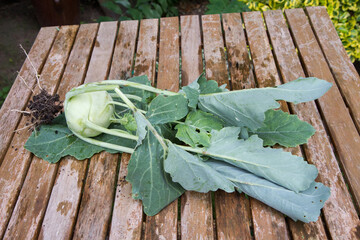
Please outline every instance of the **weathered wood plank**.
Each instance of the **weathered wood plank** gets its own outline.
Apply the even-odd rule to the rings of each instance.
[[[309,141],[305,147],[305,151],[308,161],[316,165],[319,170],[319,180],[331,188],[331,196],[325,205],[323,210],[330,234],[334,239],[341,238],[351,238],[350,232],[357,224],[358,218],[338,164],[329,139],[327,135],[319,114],[314,103],[297,104],[293,108],[301,119],[309,122],[313,125],[317,132]],[[303,10],[296,10],[294,11],[285,11],[286,15],[302,58],[305,64],[305,68],[309,75],[318,77],[326,80],[331,81],[331,74],[322,55]],[[300,61],[296,55],[294,46],[287,31],[283,31],[283,36],[278,36],[281,40],[275,50],[279,62],[281,61],[284,66],[281,71],[285,81],[289,81],[299,76],[304,76]],[[340,95],[334,85],[331,90],[322,97],[319,101],[326,120],[334,121],[341,115],[342,125],[351,119],[346,111]],[[343,136],[333,125],[330,130],[333,136],[336,134],[336,138],[342,136],[344,141],[340,144],[351,144],[347,148],[350,154],[350,158],[353,157],[353,151],[357,151],[358,148],[352,142],[357,141],[358,135],[353,139]],[[353,124],[343,129],[339,131],[345,130],[347,134],[350,131],[357,131]],[[281,51],[284,47],[289,49],[286,54]],[[306,39],[311,50],[302,42]],[[323,109],[326,101],[328,106]],[[339,144],[334,145],[339,148]]]
[[[203,72],[202,49],[201,37],[200,22],[199,16],[194,15],[192,16],[180,16],[181,26],[181,51],[182,67],[181,71],[182,77],[182,85],[185,86],[196,80],[199,75]]]
[[[113,199],[116,180],[115,178],[119,155],[117,154],[110,154],[106,152],[102,152],[93,156],[90,161],[87,177],[82,196],[77,220],[74,231],[73,239],[105,239],[109,226],[112,208]],[[103,80],[107,78],[108,72],[110,66],[117,29],[117,22],[103,22],[100,25],[89,65],[89,69],[85,79],[85,83]]]
[[[36,157],[33,158],[31,163],[31,153],[24,149],[24,145],[30,134],[28,130],[23,130],[20,134],[16,134],[11,143],[11,147],[6,154],[0,170],[1,182],[0,186],[1,226],[1,237],[5,231],[4,239],[18,239],[33,238],[37,236],[49,196],[55,174],[49,174],[43,177],[43,172],[47,170],[54,173],[57,167],[56,165],[51,165]],[[42,73],[41,87],[45,89],[51,94],[55,93],[59,81],[73,44],[78,26],[64,26],[59,31],[49,55],[44,66]],[[19,129],[25,126],[27,118],[23,117],[19,125]],[[40,89],[36,86],[34,94],[40,93]],[[26,178],[25,177],[29,163],[31,164]],[[21,188],[21,191],[17,201],[16,199]],[[8,227],[5,226],[9,220]],[[22,185],[24,177],[25,179],[23,186]]]
[[[220,15],[206,15],[202,17],[203,40],[205,60],[206,64],[206,75],[208,79],[212,79],[217,81],[220,85],[227,84],[227,88],[230,89],[229,84],[226,64],[226,60],[224,46],[220,19]]]
[[[140,239],[141,235],[143,214],[141,201],[132,199],[132,193],[131,184],[126,181],[125,178],[127,174],[127,166],[131,155],[123,153],[121,157],[121,163],[118,176],[116,192],[113,212],[110,231],[110,239]],[[131,75],[133,61],[135,52],[135,48],[139,21],[125,21],[121,22],[113,57],[113,62],[110,73],[109,79],[128,79]]]
[[[268,30],[275,55],[279,52],[286,54],[285,58],[294,53],[296,58],[296,53],[295,49],[288,46],[282,46],[282,43],[276,38],[286,35],[286,31],[290,38],[289,33],[287,29],[286,24],[282,16],[282,11],[269,11],[263,13],[266,21]],[[295,223],[289,219],[290,228],[292,235],[294,239],[300,239],[305,236],[308,238],[319,239],[326,239],[326,235],[321,219],[314,223],[304,224]],[[299,66],[293,63],[294,59],[289,58],[284,62],[278,63],[278,68],[281,74],[284,71],[296,71]],[[300,150],[298,147],[294,149],[293,154],[301,156]],[[299,76],[302,75],[298,71]],[[301,66],[300,67],[300,71],[302,71]],[[308,104],[311,106],[312,103]],[[284,75],[281,76],[284,78]],[[291,37],[289,40],[291,41]]]
[[[199,193],[190,191],[186,191],[181,198],[181,235],[182,239],[214,239],[212,207],[211,193]],[[182,86],[186,86],[195,80],[203,72],[202,51],[199,16],[181,16],[181,48],[182,70],[181,68],[182,76]]]
[[[225,44],[228,54],[228,61],[230,70],[232,90],[237,90],[247,88],[254,88],[256,84],[255,83],[252,65],[250,60],[246,42],[245,35],[242,25],[243,25],[240,14],[222,14],[223,23],[223,27],[225,34]]]
[[[154,84],[155,80],[155,73],[157,50],[157,42],[158,24],[159,24],[157,19],[148,19],[140,21],[140,31],[139,33],[137,49],[135,63],[135,67],[134,71],[135,75],[147,75],[150,81]]]
[[[248,206],[246,206],[246,201],[237,193],[232,193],[230,194],[223,191],[217,191],[215,194],[215,204],[217,231],[217,239],[238,239],[240,235],[245,238],[250,234],[246,232],[251,230],[246,228],[248,228],[249,222],[243,219],[249,219],[249,215]],[[226,65],[226,61],[224,53],[224,46],[219,15],[209,15],[205,16],[202,16],[204,38],[205,60],[207,77],[216,80],[221,84],[228,83],[228,75]],[[221,51],[223,55],[219,57]]]
[[[337,34],[336,30],[331,21],[325,7],[308,7],[306,9],[316,36],[328,63],[334,77],[352,113],[356,125],[360,130],[360,77],[345,50],[342,43]]]
[[[51,194],[40,231],[39,239],[70,239],[75,223],[80,198],[87,165],[83,161],[79,161],[72,157],[66,157],[61,160],[54,185]],[[89,61],[92,48],[98,28],[98,24],[85,24],[80,26],[77,36],[58,90],[60,99],[64,99],[66,94],[70,89],[79,85],[83,82],[86,73],[87,65]],[[48,174],[49,170],[39,175]]]
[[[162,18],[160,21],[160,31],[159,54],[159,60],[157,82],[157,88],[166,89],[175,92],[179,90],[179,21],[177,17],[171,18]],[[155,216],[146,216],[145,234],[144,239],[177,239],[177,226],[178,204],[178,200],[175,200],[171,203]]]
[[[273,57],[267,37],[267,34],[264,26],[262,17],[260,12],[250,12],[248,13],[243,13],[245,28],[248,39],[251,55],[253,60],[256,78],[258,83],[258,87],[267,87],[279,85],[281,84],[280,79],[277,73],[276,65]],[[289,239],[289,234],[284,216],[273,209],[268,207],[264,204],[254,199],[250,199],[251,208],[254,225],[254,234],[257,239]],[[288,110],[286,103],[282,103],[282,107],[284,111]]]
[[[2,123],[0,126],[0,166],[12,139],[15,130],[21,118],[20,114],[12,110],[16,109],[19,110],[23,110],[32,92],[29,88],[27,88],[21,78],[22,77],[30,88],[32,89],[36,82],[35,72],[28,59],[26,59],[19,73],[12,86],[8,95],[9,97],[5,99],[5,101],[0,109],[0,122]],[[57,33],[56,27],[47,27],[45,28],[41,28],[35,41],[29,53],[28,54],[34,67],[38,73],[40,73],[50,50]]]
[[[237,90],[247,88],[251,88],[255,87],[255,83],[253,71],[253,67],[250,61],[243,25],[240,13],[233,13],[231,14],[222,14],[223,23],[223,27],[225,35],[225,42],[228,53],[228,64],[230,68],[231,76],[232,89]],[[238,225],[241,233],[242,239],[252,239],[250,226],[256,227],[257,226],[252,224],[250,205],[250,200],[243,194],[238,195],[243,214],[243,218]]]
[[[285,12],[292,31],[297,48],[304,63],[305,70],[309,76],[313,76],[330,81],[333,85],[329,92],[322,97],[318,101],[335,145],[345,174],[349,181],[349,185],[353,193],[357,206],[359,206],[360,200],[360,169],[359,161],[360,157],[360,148],[357,147],[360,140],[359,135],[349,113],[324,57],[304,12],[301,8],[295,10],[291,10]]]

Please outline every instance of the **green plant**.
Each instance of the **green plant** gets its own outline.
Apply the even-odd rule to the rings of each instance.
[[[313,126],[277,109],[280,105],[277,100],[283,100],[295,103],[310,101],[322,96],[331,87],[331,83],[315,78],[301,78],[276,87],[229,91],[212,80],[208,81],[202,74],[198,79],[178,92],[173,92],[154,88],[145,75],[126,80],[110,80],[82,85],[69,91],[66,96],[64,105],[67,127],[63,117],[57,118],[53,126],[46,126],[33,133],[24,147],[42,158],[53,163],[59,161],[62,156],[69,154],[79,159],[83,159],[101,148],[106,151],[131,153],[126,180],[132,184],[132,196],[136,199],[141,199],[144,206],[144,212],[149,215],[154,215],[187,190],[202,192],[214,191],[221,189],[227,192],[244,192],[280,211],[293,219],[305,222],[316,221],[324,204],[330,193],[330,189],[322,184],[315,182],[318,172],[314,165],[309,164],[300,157],[280,149],[266,147],[279,143],[285,146],[295,146],[306,142],[314,132]],[[97,135],[84,132],[84,126],[95,131]],[[109,127],[105,127],[109,121],[116,124]],[[115,111],[107,111],[110,104]],[[79,127],[72,126],[81,122]],[[116,138],[101,137],[105,135]],[[101,114],[105,111],[111,114]]]
[[[1,89],[0,90],[0,109],[5,100],[10,90],[11,86],[6,86]]]
[[[125,0],[108,0],[110,1],[103,2],[102,5],[113,12],[119,15],[119,20],[127,20],[131,19],[138,20],[145,18],[158,18],[163,17],[178,16],[178,11],[176,7],[178,0],[153,0],[155,1],[147,0],[131,0],[133,1]],[[98,19],[99,21],[114,20],[113,18],[106,16],[107,17],[102,17]]]
[[[236,0],[210,0],[208,5],[207,6],[207,11],[204,13],[209,14],[213,14],[230,13],[243,12],[250,11],[249,7],[244,3]]]
[[[360,60],[360,0],[307,0],[303,1],[299,0],[238,0],[245,3],[246,3],[251,10],[256,11],[262,11],[280,9],[300,8],[308,6],[325,6],[330,17],[333,23],[351,61]]]

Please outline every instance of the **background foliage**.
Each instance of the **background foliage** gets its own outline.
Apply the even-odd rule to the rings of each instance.
[[[238,0],[245,3],[246,3],[251,10],[256,11],[262,11],[280,9],[300,8],[308,6],[326,6],[329,15],[347,52],[352,62],[360,60],[360,0],[307,0],[303,1],[299,0]]]
[[[102,3],[102,6],[110,10],[119,15],[119,19],[114,19],[111,17],[105,16],[107,17],[101,17],[98,21],[115,20],[128,20],[132,19],[134,20],[138,20],[146,18],[157,18],[164,17],[177,16],[178,14],[177,3],[178,5],[179,0],[118,0],[110,0]]]

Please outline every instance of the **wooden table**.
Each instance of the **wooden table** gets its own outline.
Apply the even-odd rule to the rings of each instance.
[[[9,239],[72,239],[177,239],[349,239],[360,238],[360,230],[358,213],[360,200],[360,77],[349,60],[324,7],[309,7],[305,11],[301,9],[285,10],[285,17],[281,11],[268,11],[264,13],[265,26],[260,12],[224,14],[221,19],[219,15],[193,16],[118,22],[42,28],[35,41],[29,55],[36,70],[41,74],[41,86],[52,93],[57,92],[63,99],[66,92],[79,84],[107,79],[125,79],[133,75],[146,74],[157,87],[177,91],[180,85],[190,84],[204,69],[208,78],[217,80],[220,84],[227,83],[233,89],[274,86],[304,76],[314,76],[333,83],[332,89],[316,102],[293,105],[282,104],[283,109],[288,110],[314,126],[318,132],[304,146],[287,150],[304,157],[319,169],[319,180],[331,188],[331,197],[326,203],[318,222],[307,224],[292,221],[276,211],[253,199],[237,193],[230,194],[220,191],[213,194],[186,193],[154,217],[148,217],[143,214],[141,202],[131,199],[131,185],[124,180],[129,154],[117,155],[101,153],[85,161],[77,161],[70,157],[63,158],[59,164],[49,164],[26,151],[23,147],[31,132],[25,131],[13,132],[25,126],[26,119],[11,109],[24,109],[31,95],[38,92],[35,76],[29,61],[25,62],[1,110],[0,119],[0,238]],[[20,76],[34,89],[34,93],[21,81]]]

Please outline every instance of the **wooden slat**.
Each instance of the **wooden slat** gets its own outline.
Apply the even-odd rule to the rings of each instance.
[[[343,167],[344,172],[349,181],[349,184],[353,192],[358,207],[360,203],[360,166],[359,162],[360,156],[360,149],[358,145],[360,138],[354,123],[349,113],[324,57],[306,16],[302,9],[285,11],[296,44],[308,75],[323,79],[333,83],[332,87],[323,97],[318,100],[323,114],[329,129]]]
[[[212,206],[211,193],[199,193],[190,191],[186,191],[181,198],[181,235],[182,239],[214,239],[213,223]],[[199,16],[181,16],[181,48],[182,70],[181,68],[182,76],[182,85],[185,86],[194,81],[203,71],[200,25]]]
[[[182,85],[185,86],[196,80],[199,75],[203,72],[202,51],[201,34],[200,25],[200,21],[199,16],[180,16],[181,24],[181,51],[182,67],[181,71],[182,77]]]
[[[158,24],[158,20],[152,19],[148,19],[140,21],[140,29],[137,48],[135,63],[135,67],[134,71],[135,75],[147,75],[150,81],[154,84],[155,80],[155,73],[157,50],[157,42]]]
[[[247,88],[251,88],[255,87],[255,83],[252,64],[251,64],[247,47],[243,25],[240,13],[233,13],[231,14],[222,14],[223,23],[223,27],[225,35],[225,40],[226,48],[228,52],[228,58],[231,75],[232,89],[237,90]],[[252,239],[250,226],[257,227],[256,225],[252,225],[250,205],[250,202],[248,198],[246,198],[244,194],[240,194],[242,195],[238,195],[241,204],[243,215],[242,222],[237,224],[241,233],[242,239]]]
[[[245,28],[248,39],[250,50],[254,65],[255,73],[259,88],[260,87],[266,87],[280,85],[281,83],[277,71],[268,40],[266,31],[264,27],[263,20],[260,12],[251,12],[247,13],[243,13]],[[283,215],[278,213],[277,211],[254,199],[250,199],[254,228],[254,234],[257,239],[279,239],[279,235],[281,239],[289,239],[289,234],[287,228],[285,219]],[[286,104],[283,104],[283,110],[287,110]]]
[[[160,21],[160,31],[159,54],[159,59],[157,83],[157,88],[165,89],[177,92],[179,89],[179,21],[177,17],[171,18],[162,18]],[[146,216],[145,234],[144,239],[177,239],[177,226],[178,204],[178,200],[175,200],[171,203],[155,216]]]
[[[15,109],[19,110],[23,110],[32,92],[29,88],[27,88],[21,78],[22,77],[28,85],[28,86],[32,88],[36,82],[35,71],[32,67],[28,59],[26,59],[19,73],[12,86],[8,95],[9,97],[5,99],[5,101],[0,109],[0,164],[1,165],[4,156],[10,143],[17,125],[20,121],[21,115],[13,110]],[[44,64],[53,42],[57,33],[56,27],[47,27],[45,28],[41,28],[35,41],[28,55],[37,72],[40,73]]]
[[[255,83],[252,65],[250,60],[246,42],[245,35],[242,25],[243,25],[240,14],[222,14],[223,23],[223,27],[225,34],[225,43],[228,54],[228,58],[231,80],[232,89],[236,90],[248,88],[254,88],[256,84]]]
[[[53,187],[40,232],[39,239],[70,239],[72,232],[74,226],[80,198],[87,165],[83,161],[79,161],[72,157],[66,157],[60,162],[55,182]],[[70,89],[79,85],[83,82],[90,57],[91,52],[98,28],[98,24],[85,24],[80,26],[77,36],[58,90],[60,99],[64,99],[66,94]],[[39,174],[39,176],[51,173],[47,171]]]
[[[243,220],[248,218],[248,212],[238,193],[232,193],[230,194],[223,191],[217,191],[215,194],[215,206],[216,216],[217,238],[220,239],[236,239],[240,236],[249,235],[243,232],[247,227],[249,223]],[[208,79],[211,78],[222,84],[227,83],[228,85],[228,75],[226,67],[226,60],[224,56],[219,57],[220,52],[223,53],[224,46],[219,15],[207,15],[202,17],[202,21],[205,55],[206,71]],[[244,226],[240,225],[244,224]]]
[[[110,232],[110,239],[140,239],[141,235],[143,215],[141,201],[132,199],[132,191],[131,184],[126,181],[125,178],[127,174],[127,166],[131,155],[123,153],[121,157],[121,163],[118,176],[116,192]],[[138,21],[126,21],[121,22],[113,57],[113,61],[109,77],[109,79],[126,79],[131,76],[132,66],[135,52],[135,48],[138,29]]]
[[[203,35],[204,51],[206,66],[206,75],[208,79],[216,80],[220,85],[227,84],[227,88],[230,89],[229,84],[226,64],[226,60],[221,26],[220,19],[220,15],[207,15],[202,17]]]
[[[21,187],[21,177],[25,177],[27,165],[31,159],[31,153],[26,151],[23,146],[31,133],[25,129],[21,134],[16,134],[12,140],[11,147],[5,156],[4,161],[0,169],[2,178],[1,191],[1,216],[1,236],[5,229],[7,221],[12,213],[3,239],[19,239],[32,238],[36,237],[40,229],[40,225],[47,203],[54,178],[57,166],[48,163],[36,157],[33,158],[29,170],[17,201],[16,196]],[[48,57],[43,70],[42,75],[41,87],[45,89],[51,94],[55,92],[74,41],[78,26],[63,26],[60,30],[56,38],[52,49]],[[27,118],[23,117],[19,126],[20,128],[25,126]],[[34,92],[39,94],[40,90],[37,86]],[[48,170],[51,174],[42,174]],[[16,204],[13,211],[12,210],[16,200]]]
[[[316,36],[336,81],[347,103],[350,108],[357,126],[360,130],[360,79],[359,75],[347,54],[342,43],[337,34],[336,30],[331,21],[325,7],[308,7],[306,9]]]
[[[102,152],[93,156],[90,161],[87,177],[82,196],[77,220],[74,232],[73,239],[105,239],[109,225],[112,207],[114,193],[116,180],[115,178],[119,155],[117,154],[110,154],[106,152]],[[103,80],[107,78],[108,72],[110,66],[117,29],[117,22],[103,22],[100,25],[90,62],[88,71],[85,79],[85,83]]]
[[[332,192],[330,198],[325,205],[323,210],[330,234],[334,239],[339,238],[351,238],[349,230],[355,228],[358,218],[349,195],[335,156],[332,151],[331,145],[320,117],[316,110],[316,106],[309,103],[295,105],[294,108],[300,118],[311,123],[316,128],[317,132],[309,141],[305,149],[308,160],[316,165],[319,170],[320,179],[325,185],[330,186]],[[315,76],[326,80],[331,81],[331,74],[321,53],[321,51],[312,32],[303,10],[285,11],[299,50],[305,65],[306,70],[311,76]],[[339,92],[335,86],[319,100],[326,121],[338,121],[336,118],[343,122],[338,126],[343,126],[347,121],[351,121],[350,117],[346,111]],[[344,157],[354,157],[354,152],[358,151],[354,143],[360,140],[356,133],[353,140],[343,136],[339,130],[346,133],[357,130],[353,124],[342,129],[337,130],[334,125],[330,126],[328,125],[333,137],[338,138],[341,134],[344,141],[340,144],[351,144],[346,146],[349,155]],[[305,75],[296,56],[286,58],[282,61],[285,67],[287,63],[292,62],[292,71],[286,70],[290,68],[284,67],[282,71],[286,81],[293,80],[295,73],[299,76]],[[294,47],[291,40],[281,42],[280,46],[289,45],[294,55]],[[306,39],[309,43],[307,44],[311,47],[311,52],[303,41]],[[280,50],[278,56],[285,55]],[[335,145],[339,149],[339,143]],[[314,67],[309,65],[314,63]],[[325,108],[325,101],[327,103]]]

